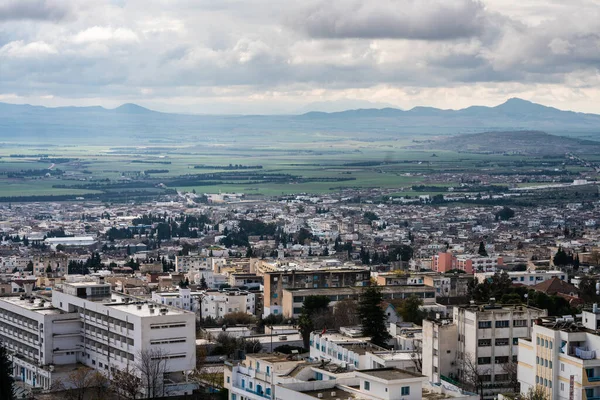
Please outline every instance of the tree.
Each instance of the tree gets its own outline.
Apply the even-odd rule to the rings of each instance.
[[[596,280],[588,276],[583,276],[579,284],[579,288],[580,294],[584,301],[589,302],[595,301],[598,297],[596,293]]]
[[[298,323],[303,340],[303,344],[305,348],[309,348],[310,333],[319,328],[327,329],[327,326],[322,323],[318,324],[315,323],[315,316],[325,313],[328,309],[329,303],[330,301],[328,296],[321,295],[319,296],[309,296],[305,297]]]
[[[412,361],[415,368],[418,373],[422,372],[423,359],[422,361],[422,348],[421,341],[413,340],[413,349],[410,355]]]
[[[27,264],[26,269],[25,267],[25,271],[29,272],[33,272],[34,266],[33,262],[30,260]]]
[[[563,248],[559,247],[553,259],[554,264],[557,266],[565,266],[573,263],[573,258],[571,254],[567,254]]]
[[[515,393],[519,393],[520,384],[518,378],[517,372],[518,372],[518,363],[511,360],[507,363],[503,364],[503,370],[506,375],[508,375],[508,380],[510,383],[511,387]]]
[[[140,378],[136,375],[134,371],[130,370],[128,366],[125,370],[121,370],[117,369],[113,372],[112,377],[112,381],[113,391],[123,396],[127,400],[134,400],[136,399],[141,388],[142,383]]]
[[[409,297],[403,300],[396,308],[397,311],[402,318],[403,322],[411,322],[420,325],[422,325],[424,314],[420,308],[423,304],[423,300],[415,295],[414,294]]]
[[[393,248],[389,253],[389,257],[391,261],[401,261],[406,262],[410,261],[413,257],[414,251],[412,247],[408,245],[401,245]]]
[[[490,374],[490,369],[483,370],[479,368],[477,361],[471,353],[466,353],[463,360],[462,365],[462,376],[461,381],[467,385],[472,391],[479,394],[481,399],[483,400],[483,391],[485,382],[484,376]]]
[[[206,290],[208,288],[206,280],[204,276],[202,276],[200,280],[200,287],[202,290]]]
[[[77,368],[68,375],[66,382],[66,386],[71,388],[66,391],[65,397],[69,400],[84,400],[86,394],[95,384],[96,376],[95,378],[96,371],[87,367],[82,366]]]
[[[381,305],[383,299],[381,291],[377,286],[371,286],[364,289],[360,297],[357,311],[361,322],[363,335],[371,337],[371,342],[382,347],[387,347],[387,342],[391,337],[386,327],[387,317]]]
[[[357,302],[352,299],[344,299],[337,302],[333,308],[333,328],[338,329],[344,326],[354,326],[360,323],[356,310],[357,310]]]
[[[164,393],[163,378],[166,368],[167,357],[168,355],[161,347],[142,350],[138,353],[137,368],[141,375],[142,386],[145,391],[146,398],[151,398],[162,397]]]
[[[9,357],[6,347],[0,341],[0,398],[8,400],[14,400],[15,396],[13,384],[14,384],[14,380],[11,374],[12,368],[12,363]]]
[[[225,314],[223,317],[222,324],[229,326],[232,325],[247,325],[254,324],[256,321],[255,317],[242,311],[237,311],[231,313]]]
[[[479,245],[478,254],[483,257],[488,257],[488,254],[486,250],[485,245],[483,241],[481,241]]]
[[[514,212],[515,211],[510,208],[505,206],[499,211],[495,213],[495,219],[496,221],[500,220],[504,221],[508,220],[513,217],[514,217]]]
[[[370,222],[374,221],[379,220],[379,217],[375,213],[371,211],[368,211],[363,214],[363,218],[368,221]]]
[[[524,400],[548,400],[549,398],[545,390],[542,386],[537,385],[533,388],[529,389],[527,394],[524,398]]]

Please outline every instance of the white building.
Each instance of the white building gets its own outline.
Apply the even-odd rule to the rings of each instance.
[[[347,399],[378,400],[404,400],[437,399],[441,400],[452,398],[475,400],[479,399],[477,395],[439,386],[433,386],[428,384],[425,377],[419,374],[394,368],[359,370],[333,379],[325,380],[316,380],[300,382],[294,382],[277,385],[275,400],[309,400],[320,399],[324,400]]]
[[[201,291],[192,292],[190,288],[180,288],[175,292],[152,292],[152,301],[164,305],[170,306],[189,311],[195,312],[198,310],[200,299],[205,292]]]
[[[207,292],[201,299],[201,314],[202,318],[207,318],[209,317],[217,320],[230,313],[237,312],[243,312],[254,316],[256,309],[256,296],[254,293],[239,291],[224,291],[222,292]]]
[[[535,270],[531,271],[511,271],[506,273],[514,284],[519,284],[527,286],[532,286],[554,278],[557,278],[564,281],[567,281],[568,277],[566,273],[559,270],[553,270],[549,271],[545,270]],[[480,283],[492,278],[495,272],[474,273],[475,278]]]
[[[597,332],[600,327],[600,313],[596,311],[583,311],[581,322],[575,322],[575,318],[571,317],[556,318],[552,317],[544,318],[533,326],[531,337],[519,339],[518,371],[521,393],[527,393],[529,389],[538,386],[544,390],[549,400],[569,399],[572,388],[576,400],[590,400],[600,398],[600,337]]]
[[[139,375],[143,374],[136,368],[143,354],[156,354],[164,363],[164,372],[156,381],[156,394],[170,395],[190,393],[196,385],[186,382],[186,373],[195,368],[195,314],[110,292],[110,285],[100,281],[88,281],[86,276],[80,280],[64,283],[61,290],[53,291],[51,306],[49,300],[43,303],[38,299],[7,298],[0,300],[0,336],[13,354],[14,374],[32,386],[49,388],[55,380],[74,368],[79,363],[102,372],[110,379],[114,371],[128,369]],[[144,392],[153,390],[145,387]]]
[[[440,383],[444,380],[442,376],[464,382],[468,382],[472,365],[477,369],[477,373],[483,380],[484,384],[483,388],[484,398],[493,398],[499,393],[512,391],[509,373],[512,365],[517,362],[518,339],[530,337],[533,321],[547,315],[547,311],[525,306],[503,306],[491,304],[453,308],[453,323],[441,321],[424,321],[423,332],[423,372],[433,383]]]

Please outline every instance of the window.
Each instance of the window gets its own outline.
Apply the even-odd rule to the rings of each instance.
[[[492,327],[491,322],[492,321],[479,321],[478,325],[479,329],[490,329]]]
[[[491,362],[491,357],[479,357],[478,360],[478,364],[481,365],[490,364]]]
[[[539,384],[539,376],[536,375],[535,380],[536,384]]]
[[[513,326],[516,327],[527,327],[527,320],[514,320],[513,322]]]
[[[498,364],[504,364],[509,362],[509,357],[507,356],[496,356],[495,359],[495,363]]]
[[[564,372],[564,364],[562,363],[561,362],[560,367],[561,372]]]
[[[543,341],[545,342],[545,347],[548,348],[549,346],[548,340]]]
[[[510,326],[510,321],[508,320],[499,320],[501,321],[496,321],[495,326],[497,328],[506,328]]]
[[[509,342],[509,339],[507,338],[499,338],[495,339],[495,345],[498,346],[507,346]]]
[[[549,348],[552,349],[553,347],[553,342],[551,341],[549,341]]]
[[[494,378],[496,382],[501,382],[510,380],[509,379],[509,375],[507,374],[496,374]]]
[[[370,390],[370,382],[368,381],[364,381],[364,390]]]
[[[565,390],[564,382],[563,384],[561,381],[560,386],[560,390],[563,391]]]
[[[230,378],[228,375],[227,379],[227,383],[230,383]]]
[[[536,344],[539,345],[540,345],[540,338],[538,337],[536,337]]]
[[[552,388],[552,382],[550,379],[548,382],[548,387],[551,388]]]
[[[404,396],[409,396],[410,394],[410,388],[409,386],[405,386],[401,388],[401,395]]]
[[[519,338],[513,338],[513,345],[518,345],[518,342]]]
[[[491,339],[479,339],[478,342],[478,346],[480,347],[484,347],[491,346]]]

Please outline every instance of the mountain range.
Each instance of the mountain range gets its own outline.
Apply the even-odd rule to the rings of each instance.
[[[151,110],[135,104],[124,104],[114,109],[107,109],[99,106],[85,107],[64,107],[50,108],[39,106],[0,103],[0,141],[14,141],[18,139],[55,140],[67,139],[98,142],[110,137],[123,141],[143,142],[147,139],[159,139],[164,141],[201,140],[208,138],[239,140],[243,138],[251,139],[266,135],[273,139],[290,140],[296,134],[308,135],[325,133],[358,139],[370,139],[382,137],[400,137],[404,135],[443,135],[497,131],[542,131],[563,135],[583,136],[600,140],[600,119],[600,115],[565,111],[516,98],[494,107],[474,106],[458,110],[446,110],[429,107],[417,107],[407,110],[392,108],[357,109],[331,113],[319,112],[309,112],[297,115],[197,115],[164,113]]]

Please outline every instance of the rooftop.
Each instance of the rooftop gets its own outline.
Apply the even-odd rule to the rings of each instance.
[[[377,369],[357,370],[358,373],[389,381],[392,380],[397,380],[417,378],[426,378],[423,375],[396,368],[381,368]]]
[[[31,311],[36,312],[40,314],[46,315],[53,314],[61,314],[62,311],[52,306],[52,302],[48,299],[41,299],[32,297],[28,299],[19,297],[2,297],[0,300]],[[44,305],[42,306],[40,301],[44,301]]]

